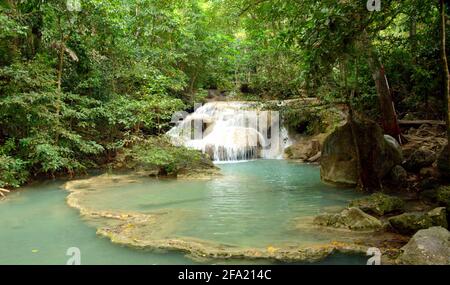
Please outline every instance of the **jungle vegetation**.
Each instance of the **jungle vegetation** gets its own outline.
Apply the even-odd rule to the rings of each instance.
[[[448,120],[449,77],[448,72],[448,7],[444,0],[381,0],[381,11],[368,11],[367,0],[349,1],[343,0],[21,0],[0,0],[0,189],[17,187],[38,176],[74,175],[110,163],[120,151],[131,147],[142,138],[161,135],[170,128],[172,115],[175,111],[192,110],[195,103],[201,103],[213,89],[236,97],[257,100],[316,97],[325,102],[345,102],[358,111],[379,122],[386,132],[401,140],[397,120],[401,118]]]

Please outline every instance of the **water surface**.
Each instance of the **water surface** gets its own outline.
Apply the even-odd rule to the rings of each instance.
[[[351,190],[331,187],[321,183],[318,167],[279,161],[260,161],[220,165],[224,176],[206,181],[184,181],[143,179],[125,186],[109,187],[90,195],[88,203],[97,209],[118,210],[130,210],[148,213],[166,211],[175,211],[182,214],[168,235],[180,237],[191,237],[239,246],[260,247],[288,245],[294,243],[316,243],[321,237],[300,231],[294,227],[298,218],[309,217],[331,208],[346,205],[349,200],[359,195]],[[68,258],[65,254],[68,247],[79,247],[82,252],[82,264],[191,264],[194,262],[180,254],[172,252],[146,252],[120,247],[96,236],[95,230],[82,220],[77,211],[69,208],[65,203],[66,191],[60,189],[61,182],[49,182],[38,185],[31,186],[10,195],[7,201],[0,202],[0,264],[64,264]],[[359,257],[337,256],[324,261],[324,263],[360,263],[364,261]],[[256,263],[267,263],[262,260]],[[103,185],[95,185],[101,189]],[[244,261],[234,263],[250,263]]]

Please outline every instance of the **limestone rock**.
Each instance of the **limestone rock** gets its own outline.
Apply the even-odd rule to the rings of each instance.
[[[400,264],[417,265],[450,265],[450,232],[442,227],[434,227],[418,231],[411,239],[401,250],[402,252],[397,260]]]
[[[317,216],[314,220],[315,225],[338,228],[360,231],[367,231],[378,230],[383,227],[382,222],[376,218],[365,213],[361,209],[352,207],[354,208],[345,209],[339,214],[324,214]]]
[[[394,230],[402,234],[413,234],[422,229],[426,229],[435,226],[439,226],[447,228],[446,208],[440,207],[442,208],[437,208],[429,212],[411,212],[392,217],[388,219],[390,224]]]
[[[363,198],[352,201],[349,206],[352,207],[357,207],[369,214],[373,214],[375,215],[382,216],[389,213],[396,212],[402,212],[404,208],[405,204],[402,199],[383,194],[384,193],[375,193],[368,197]]]
[[[384,137],[382,129],[373,121],[359,119],[354,121],[355,132],[358,138],[359,152],[361,161],[363,161],[362,165],[364,173],[370,173],[369,178],[374,181],[384,178],[392,169],[396,165],[402,164],[402,155],[398,148],[390,142]],[[330,135],[326,139],[322,150],[321,167],[321,177],[323,181],[337,184],[352,185],[356,185],[358,180],[356,149],[354,143],[351,127],[348,122],[346,125],[338,128]]]
[[[295,159],[302,160],[306,161],[313,157],[317,156],[317,155],[321,150],[321,145],[319,141],[320,140],[314,139],[309,140],[307,139],[302,139],[286,149],[285,152],[287,158],[291,159]]]

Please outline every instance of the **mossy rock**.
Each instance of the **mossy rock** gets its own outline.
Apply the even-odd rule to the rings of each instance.
[[[396,212],[403,212],[405,205],[404,201],[398,197],[394,197],[380,193],[375,193],[370,196],[360,199],[354,200],[350,202],[349,207],[358,207],[363,211],[369,214],[381,216],[391,213]]]
[[[321,226],[337,228],[352,230],[357,231],[369,231],[380,230],[383,226],[382,222],[376,218],[365,213],[361,209],[357,208],[350,208],[344,210],[338,214],[330,214],[328,213],[317,216],[314,220],[314,223]]]
[[[442,187],[437,190],[436,197],[436,201],[441,205],[447,207],[448,210],[450,207],[450,186],[445,186],[447,187]]]
[[[144,140],[137,142],[132,148],[127,150],[122,159],[124,167],[128,169],[133,169],[149,176],[168,177],[177,177],[179,174],[184,175],[197,174],[202,172],[209,173],[218,171],[218,169],[214,164],[209,156],[200,152],[200,151],[172,145],[168,139],[164,137],[151,137]]]
[[[411,239],[401,250],[402,252],[398,259],[398,264],[415,265],[450,265],[450,232],[442,227],[433,227],[431,228],[418,231]]]
[[[414,212],[406,213],[396,216],[389,218],[388,220],[393,229],[397,232],[408,235],[413,234],[422,229],[426,229],[435,226],[440,226],[445,228],[449,227],[448,226],[446,215],[446,209],[442,207],[441,208],[437,208],[428,212]]]

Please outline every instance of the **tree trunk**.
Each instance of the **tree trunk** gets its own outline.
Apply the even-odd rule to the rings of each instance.
[[[441,22],[440,32],[441,30],[440,37],[440,41],[441,55],[442,67],[444,82],[444,97],[446,116],[447,129],[447,133],[448,143],[450,143],[450,113],[449,115],[450,109],[450,78],[446,50],[446,6],[444,0],[440,0],[440,13],[441,19],[440,24]],[[450,168],[450,151],[447,151],[446,156],[446,169]],[[450,150],[448,146],[446,150]]]
[[[377,92],[379,100],[382,120],[382,126],[385,133],[393,137],[401,144],[403,143],[402,138],[401,132],[398,121],[393,100],[387,78],[386,76],[384,67],[378,58],[378,57],[366,32],[364,31],[365,36],[363,37],[363,41],[368,50],[368,61],[376,87]]]
[[[60,35],[60,39],[58,55],[59,56],[58,60],[57,75],[57,93],[56,112],[59,117],[61,105],[62,81],[62,77],[64,61],[64,46],[65,44],[64,35],[61,24],[61,16],[59,16],[58,19],[58,28]]]
[[[374,79],[379,100],[382,119],[382,126],[385,133],[393,137],[401,144],[402,142],[401,131],[399,126],[394,104],[385,72],[384,66],[374,57],[371,58],[372,63],[371,66],[373,79]]]

